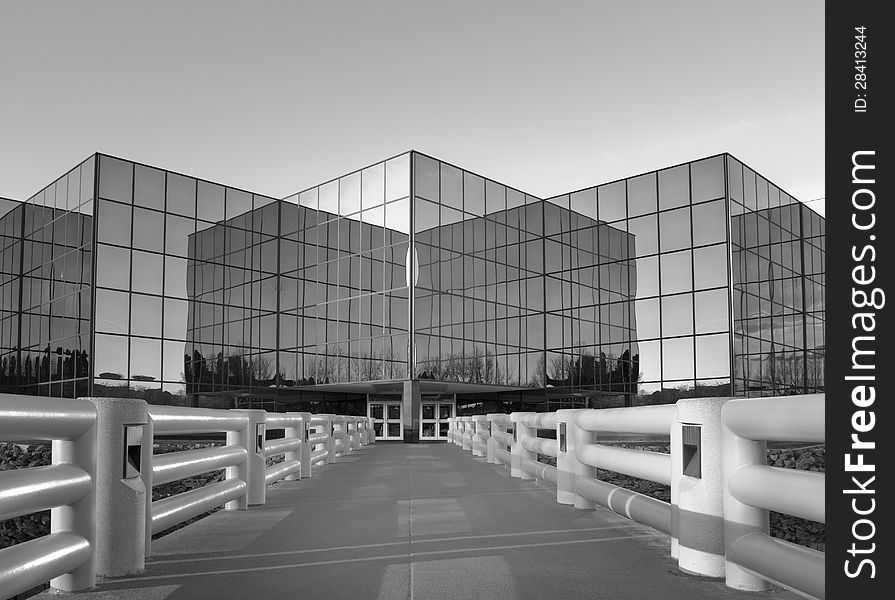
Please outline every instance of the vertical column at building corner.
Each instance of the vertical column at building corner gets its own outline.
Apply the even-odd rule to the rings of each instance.
[[[417,380],[404,380],[403,385],[402,403],[403,429],[403,441],[406,443],[419,443],[420,416],[421,397],[420,390],[420,382]]]

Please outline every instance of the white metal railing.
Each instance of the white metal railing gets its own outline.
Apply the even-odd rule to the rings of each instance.
[[[51,533],[33,540],[0,549],[0,597],[9,597],[51,580],[54,588],[68,591],[84,589],[93,585],[95,578],[95,468],[93,460],[95,445],[96,408],[91,402],[84,400],[67,400],[0,394],[0,442],[48,440],[53,442],[52,466],[32,467],[0,472],[0,519],[7,519],[51,508]]]
[[[557,484],[557,501],[583,509],[599,505],[670,535],[672,554],[684,571],[715,577],[725,577],[729,587],[754,590],[766,589],[769,581],[814,598],[824,598],[824,553],[770,537],[767,512],[771,510],[824,523],[824,474],[767,466],[767,440],[818,443],[824,441],[824,394],[753,399],[701,398],[680,400],[677,404],[627,408],[562,410],[551,413],[517,413],[457,417],[449,420],[448,440],[479,457],[483,446],[489,463],[508,465],[512,477],[550,481]],[[597,479],[597,468],[670,486],[670,503]],[[649,441],[669,441],[669,454],[622,447],[605,442],[621,438]],[[555,429],[556,439],[537,437],[537,430]],[[538,457],[556,457],[556,467],[538,461]]]
[[[0,472],[0,520],[52,508],[51,534],[0,550],[0,597],[8,597],[50,580],[55,589],[78,591],[93,587],[97,576],[119,576],[142,570],[153,534],[215,508],[242,509],[265,502],[267,486],[279,480],[311,477],[312,463],[332,462],[338,454],[347,454],[374,441],[369,418],[301,413],[268,413],[262,410],[221,410],[149,405],[139,399],[54,399],[0,394],[0,441],[51,440],[53,465]],[[226,434],[226,445],[152,455],[155,437],[222,433]],[[224,470],[226,479],[152,502],[151,488],[200,474]],[[268,432],[282,430],[283,437],[268,439]]]
[[[728,535],[725,540],[727,564],[726,581],[729,586],[749,590],[767,590],[766,580],[803,594],[818,598],[824,598],[824,553],[771,537],[768,533],[768,511],[775,511],[818,522],[825,523],[825,474],[766,466],[767,440],[818,443],[825,442],[824,394],[814,394],[787,398],[765,398],[732,400],[723,407],[721,436],[724,504],[724,518],[728,525]]]

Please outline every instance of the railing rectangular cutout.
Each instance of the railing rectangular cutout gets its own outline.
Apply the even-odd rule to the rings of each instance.
[[[701,479],[701,426],[682,424],[682,445],[683,475]]]
[[[141,474],[142,444],[144,424],[124,425],[124,444],[122,478],[129,479],[139,478]]]
[[[263,453],[265,441],[265,425],[262,423],[256,423],[256,453],[260,454]]]
[[[566,429],[567,423],[563,422],[558,423],[559,431],[559,437],[558,441],[559,451],[564,453],[567,452],[567,433]]]

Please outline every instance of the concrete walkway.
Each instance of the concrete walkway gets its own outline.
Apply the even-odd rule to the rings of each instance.
[[[281,482],[268,489],[267,504],[247,511],[219,512],[156,541],[145,572],[139,576],[104,581],[96,591],[77,595],[80,600],[131,598],[159,600],[236,599],[419,599],[528,598],[653,599],[796,599],[784,591],[754,594],[730,591],[721,581],[682,575],[668,555],[668,538],[605,510],[585,511],[556,504],[552,485],[509,478],[505,468],[488,464],[449,444],[406,445],[379,442],[316,471],[313,478],[296,482]]]

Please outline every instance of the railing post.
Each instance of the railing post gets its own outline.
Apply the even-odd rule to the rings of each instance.
[[[556,411],[558,455],[557,460],[557,502],[561,504],[570,504],[580,509],[595,508],[595,503],[580,496],[575,490],[575,484],[580,477],[596,478],[596,469],[579,461],[576,454],[577,448],[596,441],[595,434],[578,427],[575,420],[577,414],[589,409],[565,409]]]
[[[367,428],[368,444],[375,444],[375,433],[373,421],[372,417],[367,417]]]
[[[309,442],[309,438],[311,414],[307,412],[294,413],[301,416],[302,420],[302,442],[300,459],[302,464],[300,475],[302,479],[310,478],[312,475],[311,452],[311,446]]]
[[[756,441],[744,438],[733,432],[724,422],[724,412],[722,408],[721,445],[723,499],[723,510],[725,529],[725,554],[733,542],[746,533],[754,532],[769,533],[769,514],[767,510],[750,506],[741,502],[730,492],[729,483],[731,476],[742,467],[750,465],[766,465],[767,457],[767,445],[765,441]],[[748,572],[732,561],[725,559],[726,586],[751,591],[762,591],[770,589],[769,584],[763,579]]]
[[[96,465],[95,461],[96,443],[96,425],[94,421],[93,426],[74,440],[52,440],[52,464],[68,463],[79,467],[89,474],[93,483],[93,489],[81,499],[68,506],[62,506],[51,509],[51,533],[70,531],[89,541],[95,548],[97,519],[95,498],[96,494]],[[91,556],[81,566],[70,572],[59,576],[50,581],[51,588],[65,591],[85,590],[94,586],[96,581],[96,553],[91,551]]]
[[[284,454],[284,461],[297,461],[301,463],[301,467],[299,471],[288,475],[283,479],[289,481],[300,480],[303,476],[303,472],[305,464],[302,460],[303,449],[306,445],[304,434],[304,420],[300,413],[291,412],[287,412],[286,415],[292,417],[297,417],[302,418],[302,422],[296,426],[284,428],[284,439],[297,439],[302,442],[301,447],[297,450],[289,451]]]
[[[151,473],[152,437],[145,435],[148,421],[147,403],[143,400],[119,398],[90,398],[97,409],[96,434],[96,471],[95,475],[96,509],[98,516],[94,549],[97,575],[105,577],[123,576],[141,571],[144,567],[146,554],[146,524],[147,494],[151,495],[151,488],[146,489],[142,475],[145,468]]]
[[[511,448],[511,467],[510,472],[511,476],[527,480],[535,478],[522,468],[522,460],[527,459],[532,460],[536,459],[536,454],[523,446],[523,440],[532,437],[536,437],[536,431],[529,427],[524,426],[521,421],[522,417],[534,413],[526,412],[511,412],[510,419],[514,427],[514,442]]]
[[[229,501],[226,506],[227,510],[240,509],[245,509],[252,505],[264,504],[266,500],[266,486],[265,481],[266,459],[264,451],[266,411],[258,409],[233,410],[248,417],[244,429],[237,431],[227,431],[227,445],[239,445],[245,448],[247,452],[247,460],[241,465],[226,468],[226,479],[240,479],[245,482],[247,491],[244,497]]]
[[[326,414],[328,415],[320,415],[326,419],[325,432],[328,437],[326,443],[327,456],[324,464],[330,464],[334,462],[336,457],[335,440],[334,434],[335,430],[335,415]]]
[[[486,444],[487,440],[490,435],[487,429],[487,421],[485,415],[476,415],[472,417],[473,429],[472,448],[473,456],[480,457],[486,456],[487,452]]]
[[[466,416],[461,419],[463,425],[462,444],[462,449],[472,451],[472,436],[473,426],[471,421],[471,417]]]
[[[721,410],[727,398],[695,398],[678,400],[670,438],[670,447],[672,463],[671,491],[672,513],[672,556],[678,559],[679,568],[685,572],[712,577],[723,577],[725,572],[723,490],[721,432]]]
[[[499,413],[489,413],[487,417],[490,429],[490,434],[487,443],[487,462],[490,464],[500,464],[500,461],[496,457],[495,452],[497,448],[498,442],[494,435],[505,433],[505,427],[504,427],[496,421],[506,415]]]

